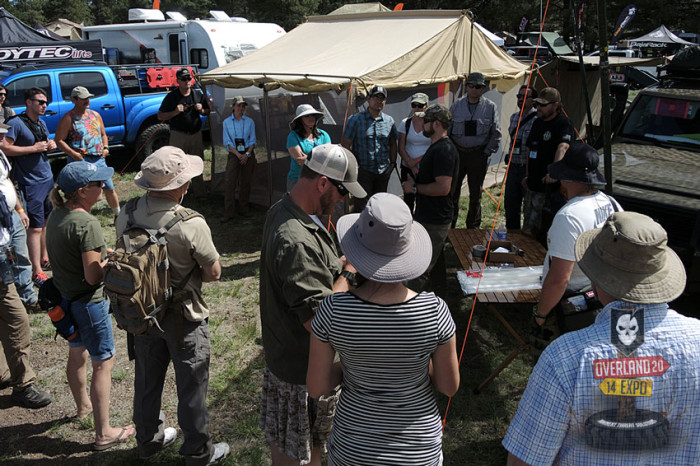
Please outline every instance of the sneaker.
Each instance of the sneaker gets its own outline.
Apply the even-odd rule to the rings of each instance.
[[[28,408],[34,409],[44,407],[52,402],[52,398],[50,394],[37,388],[35,384],[32,384],[20,391],[12,391],[11,400]]]
[[[227,442],[221,442],[214,444],[214,450],[206,466],[214,464],[225,458],[230,454],[230,448]]]
[[[49,278],[42,270],[41,272],[34,274],[33,273],[32,280],[33,282],[39,289],[43,283]]]
[[[158,454],[161,450],[167,447],[172,444],[175,440],[177,436],[177,430],[172,427],[166,427],[164,430],[164,435],[163,442],[157,450],[151,454],[147,455],[141,455],[138,457],[142,460],[148,460],[152,458]]]
[[[49,260],[48,258],[44,258],[41,262],[41,268],[44,270],[49,270],[51,269],[51,265]]]

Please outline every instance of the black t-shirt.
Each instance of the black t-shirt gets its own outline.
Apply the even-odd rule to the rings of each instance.
[[[176,109],[179,104],[184,104],[185,110],[168,121],[171,128],[178,131],[189,133],[193,133],[199,131],[202,125],[199,112],[195,108],[196,103],[200,103],[204,109],[208,109],[209,105],[201,90],[192,88],[188,96],[183,96],[178,87],[166,95],[159,109],[162,112],[170,112]]]
[[[417,180],[418,184],[429,184],[435,182],[438,176],[448,176],[452,177],[450,193],[444,196],[429,196],[420,194],[416,194],[416,201],[415,220],[429,224],[442,225],[451,223],[453,214],[453,202],[452,197],[458,180],[459,158],[456,148],[449,138],[445,137],[430,145],[421,161]]]
[[[560,113],[554,119],[547,121],[538,118],[534,122],[528,138],[526,144],[530,150],[528,162],[528,174],[527,181],[528,189],[538,192],[545,192],[545,185],[541,180],[547,173],[547,166],[553,162],[556,151],[560,143],[564,143],[571,144],[575,139],[575,134],[573,125],[569,119]]]

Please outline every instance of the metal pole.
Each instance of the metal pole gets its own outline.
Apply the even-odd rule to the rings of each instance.
[[[589,92],[588,88],[582,48],[583,43],[581,39],[575,8],[572,0],[570,0],[570,6],[572,14],[574,32],[574,36],[576,41],[579,61],[579,65],[582,82],[585,104],[588,122],[588,127],[592,132],[593,128],[593,123]],[[586,135],[589,140],[593,140],[593,139],[586,130]]]
[[[608,38],[607,25],[606,5],[605,0],[597,0],[599,25],[598,25],[600,48],[600,68],[602,109],[601,110],[601,121],[603,141],[604,161],[604,173],[606,180],[606,193],[613,194],[612,185],[611,129],[610,98],[610,88],[609,84],[610,80],[607,36]]]
[[[268,167],[268,206],[272,206],[273,190],[273,177],[272,164],[271,141],[270,119],[269,104],[269,96],[267,87],[263,84],[265,117],[266,139],[266,143]]]

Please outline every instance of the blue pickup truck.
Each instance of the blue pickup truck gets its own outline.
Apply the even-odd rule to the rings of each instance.
[[[58,123],[61,117],[73,108],[70,96],[71,90],[78,85],[87,87],[95,96],[91,100],[90,108],[100,113],[103,119],[110,147],[128,147],[139,151],[137,159],[141,160],[158,148],[167,144],[169,137],[169,127],[157,119],[158,110],[164,97],[174,84],[174,71],[168,67],[143,65],[109,66],[102,62],[78,61],[60,63],[8,65],[0,66],[0,81],[7,89],[7,102],[17,114],[25,110],[24,91],[36,86],[46,90],[49,103],[43,117],[53,138]]]

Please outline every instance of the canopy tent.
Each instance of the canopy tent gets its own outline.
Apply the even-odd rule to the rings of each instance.
[[[41,33],[32,28],[19,20],[6,10],[0,6],[0,44],[10,43],[39,42],[55,42],[56,40]]]
[[[484,35],[494,42],[497,46],[502,47],[506,44],[505,43],[504,39],[498,36],[490,31],[480,24],[475,22],[475,26],[479,28]]]
[[[485,36],[483,32],[470,21],[465,11],[419,10],[344,14],[313,17],[284,36],[253,53],[202,75],[200,80],[213,89],[214,101],[211,122],[214,153],[212,170],[215,190],[221,186],[227,153],[219,141],[218,122],[230,114],[231,89],[248,88],[235,94],[248,94],[249,114],[255,115],[259,146],[264,139],[267,152],[267,182],[260,178],[253,186],[268,186],[269,201],[284,191],[284,182],[289,166],[285,145],[289,121],[297,104],[310,103],[324,111],[323,127],[331,136],[332,142],[339,142],[345,118],[355,110],[372,85],[382,85],[390,92],[385,111],[399,121],[410,109],[410,95],[418,90],[428,93],[432,102],[450,103],[461,82],[472,71],[481,71],[501,93],[518,86],[528,71],[528,67],[512,58]],[[253,96],[251,89],[263,90],[264,97]],[[282,153],[284,158],[273,160],[272,150]],[[377,30],[382,38],[380,47]],[[303,96],[295,93],[309,93]]]
[[[470,71],[479,71],[499,86],[507,89],[526,73],[527,67],[511,57],[485,36],[469,19],[464,11],[444,10],[421,10],[417,11],[396,11],[310,17],[308,21],[260,50],[204,74],[201,78],[205,84],[216,84],[223,87],[242,88],[250,86],[264,86],[268,91],[279,87],[298,92],[340,91],[348,89],[352,83],[357,83],[361,94],[373,85],[381,84],[389,90],[452,82],[466,77]],[[381,31],[381,37],[388,38],[378,46],[376,31]],[[309,49],[309,44],[317,44],[322,42],[323,46]]]
[[[631,48],[657,48],[671,46],[675,45],[679,46],[696,45],[693,43],[682,39],[673,33],[663,25],[658,28],[638,38],[628,40]]]
[[[346,4],[327,14],[330,15],[341,15],[359,13],[381,12],[386,11],[392,11],[388,8],[382,4],[378,2],[372,2],[370,3],[356,3]]]

